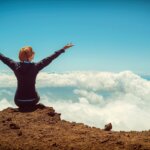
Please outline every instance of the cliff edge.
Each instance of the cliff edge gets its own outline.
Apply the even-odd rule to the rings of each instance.
[[[111,131],[105,131],[101,129],[85,125],[82,123],[78,123],[61,120],[61,114],[55,112],[55,110],[51,107],[46,107],[43,105],[38,105],[34,111],[28,112],[20,111],[16,108],[17,109],[9,108],[5,109],[2,111],[0,111],[0,150],[42,150],[121,150],[125,149],[130,150],[150,150],[150,131],[145,131],[139,132],[133,131],[129,132],[119,131],[121,132]]]

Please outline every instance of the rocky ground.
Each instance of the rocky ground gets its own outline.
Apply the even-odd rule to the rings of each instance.
[[[69,122],[61,119],[60,114],[55,112],[55,110],[51,107],[46,107],[39,105],[34,111],[28,112],[21,111],[21,112],[17,109],[8,108],[0,112],[0,150],[59,150],[150,150],[150,131],[136,132],[137,131],[128,132],[120,131],[122,132],[109,131],[105,131],[101,129],[93,127],[90,127],[81,123]]]

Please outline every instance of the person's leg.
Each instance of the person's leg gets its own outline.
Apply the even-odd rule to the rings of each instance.
[[[21,100],[17,99],[16,98],[15,103],[19,108],[19,110],[23,110],[26,111],[30,110],[34,110],[36,105],[39,101],[39,98],[37,98],[33,99]]]

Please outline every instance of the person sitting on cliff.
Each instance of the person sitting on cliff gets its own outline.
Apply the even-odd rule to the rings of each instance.
[[[14,101],[17,106],[18,106],[20,110],[23,109],[34,108],[39,101],[40,99],[40,97],[36,90],[35,85],[36,81],[36,77],[40,70],[41,70],[48,65],[56,58],[61,54],[65,52],[65,50],[73,46],[71,43],[66,45],[63,48],[57,51],[55,51],[55,53],[47,57],[36,63],[34,62],[30,62],[33,60],[35,53],[32,48],[33,47],[27,46],[20,49],[19,56],[20,62],[16,62],[0,53],[0,60],[5,64],[11,69],[12,69],[17,79],[17,87],[16,92],[14,97]]]

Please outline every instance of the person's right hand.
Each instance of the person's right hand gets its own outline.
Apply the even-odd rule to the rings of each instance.
[[[75,46],[71,43],[66,45],[62,48],[65,50],[73,46]]]

